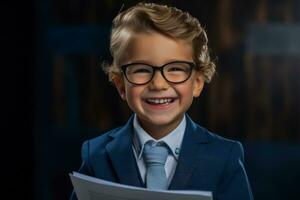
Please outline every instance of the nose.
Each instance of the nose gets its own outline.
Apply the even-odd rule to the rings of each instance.
[[[156,72],[155,70],[154,76],[150,83],[149,84],[149,89],[152,90],[165,90],[169,88],[169,84],[165,79],[162,74],[158,69]]]

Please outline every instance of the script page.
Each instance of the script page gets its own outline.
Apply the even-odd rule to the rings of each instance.
[[[143,188],[130,186],[111,182],[107,181],[84,175],[79,173],[73,172],[70,176],[75,192],[77,196],[78,200],[133,200],[171,200],[169,199],[176,200],[213,200],[211,192],[203,191],[191,191],[179,190],[181,191],[173,190],[151,190]]]

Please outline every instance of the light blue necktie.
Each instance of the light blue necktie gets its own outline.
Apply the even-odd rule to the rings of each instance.
[[[146,184],[147,188],[152,189],[154,189],[167,190],[168,186],[168,181],[166,175],[164,166],[168,155],[169,153],[167,146],[164,144],[154,143],[150,141],[145,144],[143,154],[147,169],[146,176]]]

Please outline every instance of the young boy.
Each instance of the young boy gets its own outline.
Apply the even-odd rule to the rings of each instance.
[[[134,113],[125,126],[110,131],[96,138],[86,141],[82,148],[82,157],[83,163],[79,171],[81,173],[114,182],[153,189],[172,190],[197,190],[212,191],[215,200],[244,200],[253,199],[250,187],[243,164],[244,158],[242,145],[238,142],[220,137],[193,122],[186,113],[192,102],[194,97],[199,97],[205,83],[210,81],[215,71],[215,65],[210,60],[207,44],[207,36],[197,19],[179,9],[155,4],[140,3],[135,6],[121,13],[114,19],[110,46],[113,59],[112,65],[106,66],[105,70],[117,88],[122,99],[126,101]],[[74,192],[71,199],[76,199]]]

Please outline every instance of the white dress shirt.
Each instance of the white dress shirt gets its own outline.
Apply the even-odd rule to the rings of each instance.
[[[182,142],[186,126],[186,119],[185,114],[179,125],[172,131],[167,135],[161,139],[157,140],[151,137],[141,126],[137,118],[136,114],[134,115],[133,126],[134,130],[133,139],[133,149],[137,164],[141,177],[145,184],[146,169],[146,165],[143,158],[142,154],[143,152],[144,144],[150,140],[152,140],[155,142],[164,142],[168,146],[172,153],[168,155],[165,165],[165,169],[168,180],[168,186],[169,186],[175,172]]]

